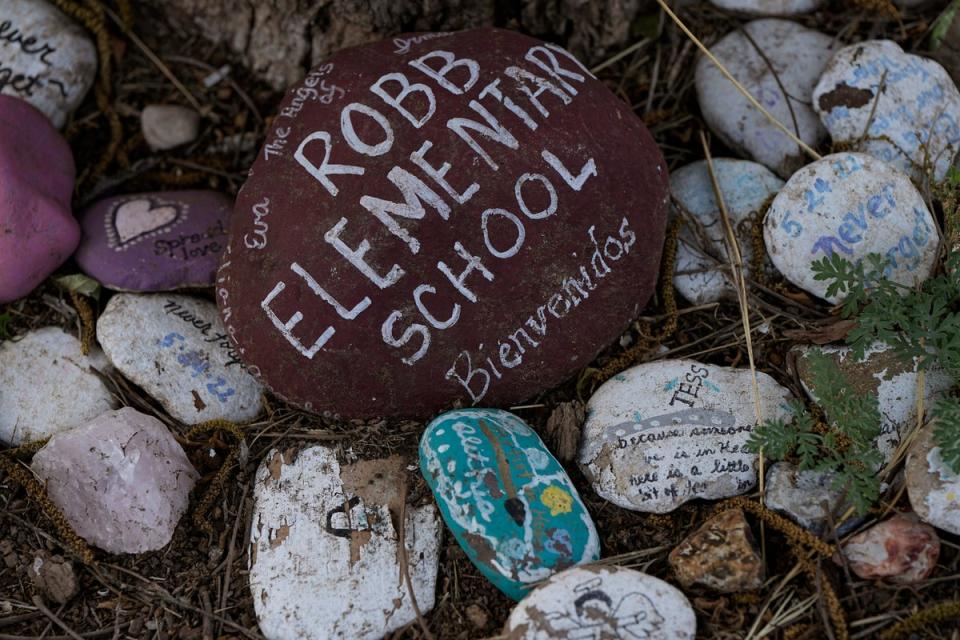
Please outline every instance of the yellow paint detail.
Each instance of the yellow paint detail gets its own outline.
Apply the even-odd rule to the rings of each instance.
[[[568,513],[572,511],[573,500],[571,495],[567,491],[555,486],[551,486],[544,489],[539,498],[543,504],[549,508],[552,516],[556,516],[562,513]]]

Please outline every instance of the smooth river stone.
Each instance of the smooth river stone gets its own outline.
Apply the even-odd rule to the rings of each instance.
[[[33,458],[31,468],[45,486],[49,497],[61,510],[74,530],[88,542],[111,553],[139,553],[160,549],[170,541],[178,522],[188,506],[190,492],[199,475],[189,462],[183,449],[162,422],[128,407],[106,413],[85,425],[54,436]]]
[[[687,224],[682,228],[676,257],[674,283],[681,295],[695,305],[736,297],[736,290],[728,278],[730,259],[727,253],[726,233],[706,161],[697,161],[674,171],[670,179],[672,192],[677,202],[694,220],[695,226]],[[732,226],[736,232],[746,276],[750,276],[750,267],[752,255],[752,227],[751,216],[761,214],[764,206],[785,183],[763,165],[748,161],[725,158],[713,159],[713,168]]]
[[[620,336],[654,291],[664,236],[668,197],[666,164],[649,133],[632,111],[566,51],[514,32],[487,28],[418,38],[400,53],[392,40],[345,50],[316,68],[287,94],[236,204],[228,250],[219,273],[218,302],[225,323],[243,358],[276,394],[307,409],[346,417],[427,416],[459,404],[510,406],[569,379]]]
[[[226,247],[232,204],[231,199],[217,192],[194,190],[135,194],[101,200],[85,210],[81,218],[83,237],[75,257],[78,263],[86,273],[110,288],[123,291],[152,292],[191,287],[213,287],[220,256]]]
[[[108,360],[99,348],[92,346],[88,356],[81,355],[81,342],[58,327],[46,327],[29,332],[19,341],[0,341],[0,442],[14,446],[38,440],[81,425],[115,407],[115,401],[102,381],[91,369],[107,372],[110,368]]]
[[[262,388],[246,370],[229,340],[212,302],[181,295],[117,294],[111,298],[97,324],[97,338],[109,359],[118,370],[157,400],[176,419],[189,425],[215,419],[243,422],[254,418],[260,411],[262,404]]]
[[[600,496],[622,507],[642,512],[667,513],[693,498],[718,499],[743,494],[757,483],[758,455],[742,450],[757,422],[750,369],[734,369],[682,359],[646,363],[624,371],[602,385],[589,400],[578,463]],[[756,373],[763,419],[790,418],[790,392],[765,373]]]
[[[847,46],[836,53],[820,79],[813,93],[813,104],[835,143],[853,146],[853,150],[863,151],[890,163],[918,180],[932,172],[936,181],[942,181],[960,149],[960,92],[945,69],[933,60],[906,53],[894,41],[874,40]],[[878,100],[877,91],[882,83],[883,89]]]
[[[808,145],[815,146],[825,137],[826,132],[808,101],[813,88],[832,53],[833,38],[790,21],[775,19],[762,19],[747,23],[742,29],[731,32],[709,49],[736,79],[776,118]],[[771,169],[784,179],[808,161],[802,149],[754,107],[706,56],[701,56],[696,65],[695,82],[702,114],[710,128],[731,148]]]
[[[688,600],[681,591],[664,581],[641,572],[613,565],[601,566],[597,565],[572,568],[554,576],[533,591],[514,608],[504,627],[503,634],[509,640],[572,640],[582,638],[610,638],[664,640],[694,640],[696,633],[696,616]]]
[[[469,558],[496,587],[515,600],[522,598],[533,584],[574,565],[599,559],[599,539],[593,522],[568,475],[533,430],[515,415],[496,409],[465,409],[445,413],[430,422],[420,442],[420,469],[432,491],[446,523]]]
[[[815,402],[819,402],[816,389],[812,384],[809,362],[810,353],[814,349],[819,349],[834,361],[850,386],[858,392],[876,398],[882,418],[881,432],[876,444],[886,463],[890,461],[901,440],[901,435],[910,431],[917,423],[917,389],[918,373],[916,367],[907,366],[885,343],[877,343],[866,350],[862,360],[853,359],[850,347],[802,347],[797,349],[796,369],[803,387]],[[924,406],[931,407],[937,395],[949,390],[954,385],[951,376],[941,369],[926,369],[924,376]]]
[[[960,476],[952,471],[943,461],[940,448],[933,439],[933,423],[928,423],[918,433],[907,456],[905,467],[905,482],[910,503],[917,515],[938,529],[960,535]]]
[[[85,30],[51,4],[43,0],[4,0],[0,13],[0,93],[15,96],[34,105],[58,128],[62,127],[67,117],[81,102],[93,83],[97,68],[97,56],[95,46]]]
[[[920,522],[913,513],[896,515],[871,527],[843,544],[842,554],[855,574],[862,579],[887,579],[896,584],[912,584],[925,581],[935,571],[940,552],[940,541],[934,528],[928,524]],[[835,563],[844,565],[838,552],[833,558]]]
[[[71,212],[71,201],[74,184],[75,171],[72,153],[67,143],[40,112],[22,100],[0,94],[0,304],[25,296],[44,280],[72,254],[80,239],[80,229]],[[5,23],[0,13],[0,27]]]
[[[912,286],[928,277],[936,261],[939,241],[936,225],[922,197],[906,175],[891,165],[864,153],[840,153],[827,156],[805,167],[792,176],[773,201],[765,221],[764,238],[768,254],[776,268],[792,283],[814,295],[833,303],[840,302],[841,296],[827,296],[828,281],[815,280],[811,263],[837,252],[853,264],[872,253],[878,253],[889,261],[885,276],[902,285]]]
[[[326,640],[330,638],[377,640],[417,619],[401,565],[400,536],[394,525],[403,510],[405,463],[400,457],[362,461],[341,467],[333,449],[316,445],[302,450],[272,450],[265,458],[256,475],[250,538],[250,588],[260,629],[268,640]],[[420,611],[425,614],[434,606],[441,525],[434,505],[406,506],[403,534],[410,580]]]
[[[819,8],[823,0],[709,0],[714,5],[723,9],[754,15],[775,16],[787,16],[811,12]]]

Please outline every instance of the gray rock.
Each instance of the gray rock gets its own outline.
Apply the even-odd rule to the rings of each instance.
[[[917,515],[935,527],[954,534],[960,534],[960,476],[952,471],[942,459],[940,446],[936,446],[933,436],[934,424],[927,424],[917,435],[907,456],[905,467],[905,481],[910,503]]]
[[[842,502],[843,491],[832,488],[833,474],[814,471],[802,471],[789,462],[775,462],[767,471],[765,487],[765,506],[787,516],[816,535],[821,535],[832,522],[836,524],[841,522],[841,518],[852,505],[849,501]],[[840,536],[851,530],[858,521],[852,518],[842,522],[837,531]]]

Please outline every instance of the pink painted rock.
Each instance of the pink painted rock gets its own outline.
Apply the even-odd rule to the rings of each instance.
[[[189,494],[198,476],[179,444],[159,420],[128,407],[106,413],[86,425],[54,436],[34,457],[31,468],[46,485],[48,495],[61,510],[76,532],[90,543],[111,553],[137,553],[159,549],[168,543],[181,516],[187,509]]]
[[[209,287],[213,285],[220,255],[225,250],[232,200],[214,191],[191,190],[137,194],[114,197],[99,201],[84,211],[81,217],[83,237],[75,258],[85,272],[111,289],[138,292],[158,292],[190,287]]]
[[[72,215],[70,206],[75,174],[72,152],[66,142],[45,116],[29,104],[17,98],[0,95],[0,303],[8,302],[26,295],[46,278],[73,253],[80,239],[79,226]]]
[[[842,552],[854,573],[862,579],[876,579],[885,578],[900,584],[909,584],[922,581],[929,577],[936,568],[940,550],[940,541],[933,526],[921,522],[914,514],[898,514],[851,538],[842,548]],[[833,560],[841,565],[841,558],[836,554]]]
[[[664,159],[640,119],[565,50],[507,30],[479,29],[456,33],[424,34],[400,53],[392,41],[345,50],[318,67],[288,92],[235,207],[229,245],[218,278],[218,301],[225,324],[244,360],[277,394],[308,409],[354,417],[386,415],[424,416],[455,404],[510,405],[566,380],[623,332],[654,291],[664,234],[668,184]]]

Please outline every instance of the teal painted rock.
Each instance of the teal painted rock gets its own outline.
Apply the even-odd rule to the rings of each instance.
[[[420,468],[434,495],[446,523],[470,559],[491,582],[512,599],[520,600],[535,583],[569,567],[599,559],[599,540],[592,520],[567,474],[534,431],[515,415],[498,409],[465,409],[444,413],[429,424],[420,442]]]

